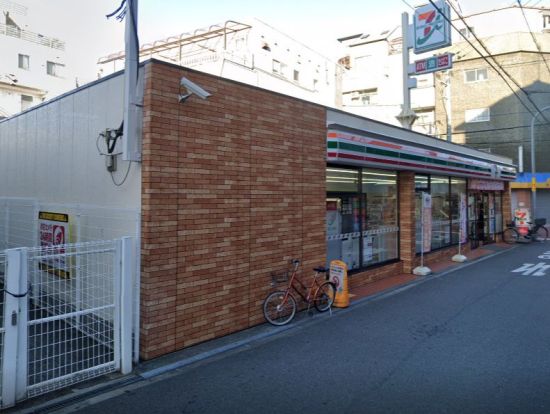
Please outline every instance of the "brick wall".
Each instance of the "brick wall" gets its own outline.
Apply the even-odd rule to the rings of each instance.
[[[325,109],[319,106],[197,72],[188,71],[163,63],[152,61],[146,65],[143,131],[141,349],[141,358],[148,359],[263,322],[261,304],[270,287],[270,272],[284,268],[291,257],[301,258],[305,270],[325,262],[325,196],[326,122]],[[186,76],[212,94],[206,101],[192,95],[183,105],[178,102],[180,76]]]
[[[416,243],[415,201],[415,172],[399,172],[399,209],[400,245],[400,257],[403,262],[403,272],[407,273],[411,273],[414,266]]]

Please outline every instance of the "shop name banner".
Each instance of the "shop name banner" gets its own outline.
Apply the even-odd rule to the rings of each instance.
[[[39,218],[38,222],[39,228],[40,247],[53,248],[48,250],[50,255],[63,255],[65,251],[64,245],[68,243],[69,237],[69,216],[63,213],[45,212],[39,212]],[[42,260],[39,264],[39,269],[63,278],[70,278],[70,273],[67,269],[67,259],[61,256],[54,257]]]
[[[432,222],[432,199],[430,193],[422,192],[422,214],[423,241],[423,245],[422,252],[431,252],[431,244]]]
[[[478,179],[469,179],[468,185],[469,189],[475,190],[498,191],[504,191],[504,183],[501,181],[497,181]]]

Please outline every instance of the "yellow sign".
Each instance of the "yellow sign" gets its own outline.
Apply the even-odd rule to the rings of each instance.
[[[536,178],[534,177],[532,177],[531,184],[531,191],[534,192],[536,191],[537,185]]]
[[[347,266],[345,262],[337,260],[330,261],[330,281],[336,285],[336,295],[335,300],[333,306],[341,308],[349,307],[349,294],[348,283]]]

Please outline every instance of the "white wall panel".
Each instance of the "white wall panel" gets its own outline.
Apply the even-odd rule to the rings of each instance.
[[[75,91],[20,115],[0,122],[0,197],[32,197],[42,202],[59,203],[74,203],[110,207],[140,208],[141,165],[134,163],[126,182],[120,187],[115,186],[105,166],[105,157],[98,154],[96,143],[98,135],[106,128],[119,128],[123,117],[123,75],[118,75]],[[118,157],[118,169],[115,173],[115,180],[120,183],[129,165]],[[105,145],[101,140],[101,148],[105,151]],[[115,152],[120,151],[118,142]]]

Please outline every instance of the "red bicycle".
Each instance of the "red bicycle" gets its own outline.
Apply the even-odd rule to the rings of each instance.
[[[311,304],[320,312],[324,312],[330,309],[334,301],[336,293],[336,288],[335,284],[327,280],[327,269],[320,267],[314,268],[314,274],[312,283],[309,287],[305,285],[296,277],[300,263],[298,259],[291,260],[292,267],[290,279],[288,284],[285,290],[276,291],[267,296],[263,305],[263,311],[265,319],[273,325],[280,326],[289,323],[295,316],[297,309],[297,303],[292,293],[292,289],[307,303],[309,311]],[[273,283],[279,283],[288,280],[289,271],[285,271],[284,273],[272,273]],[[318,278],[320,274],[325,274],[325,280],[320,282]]]

